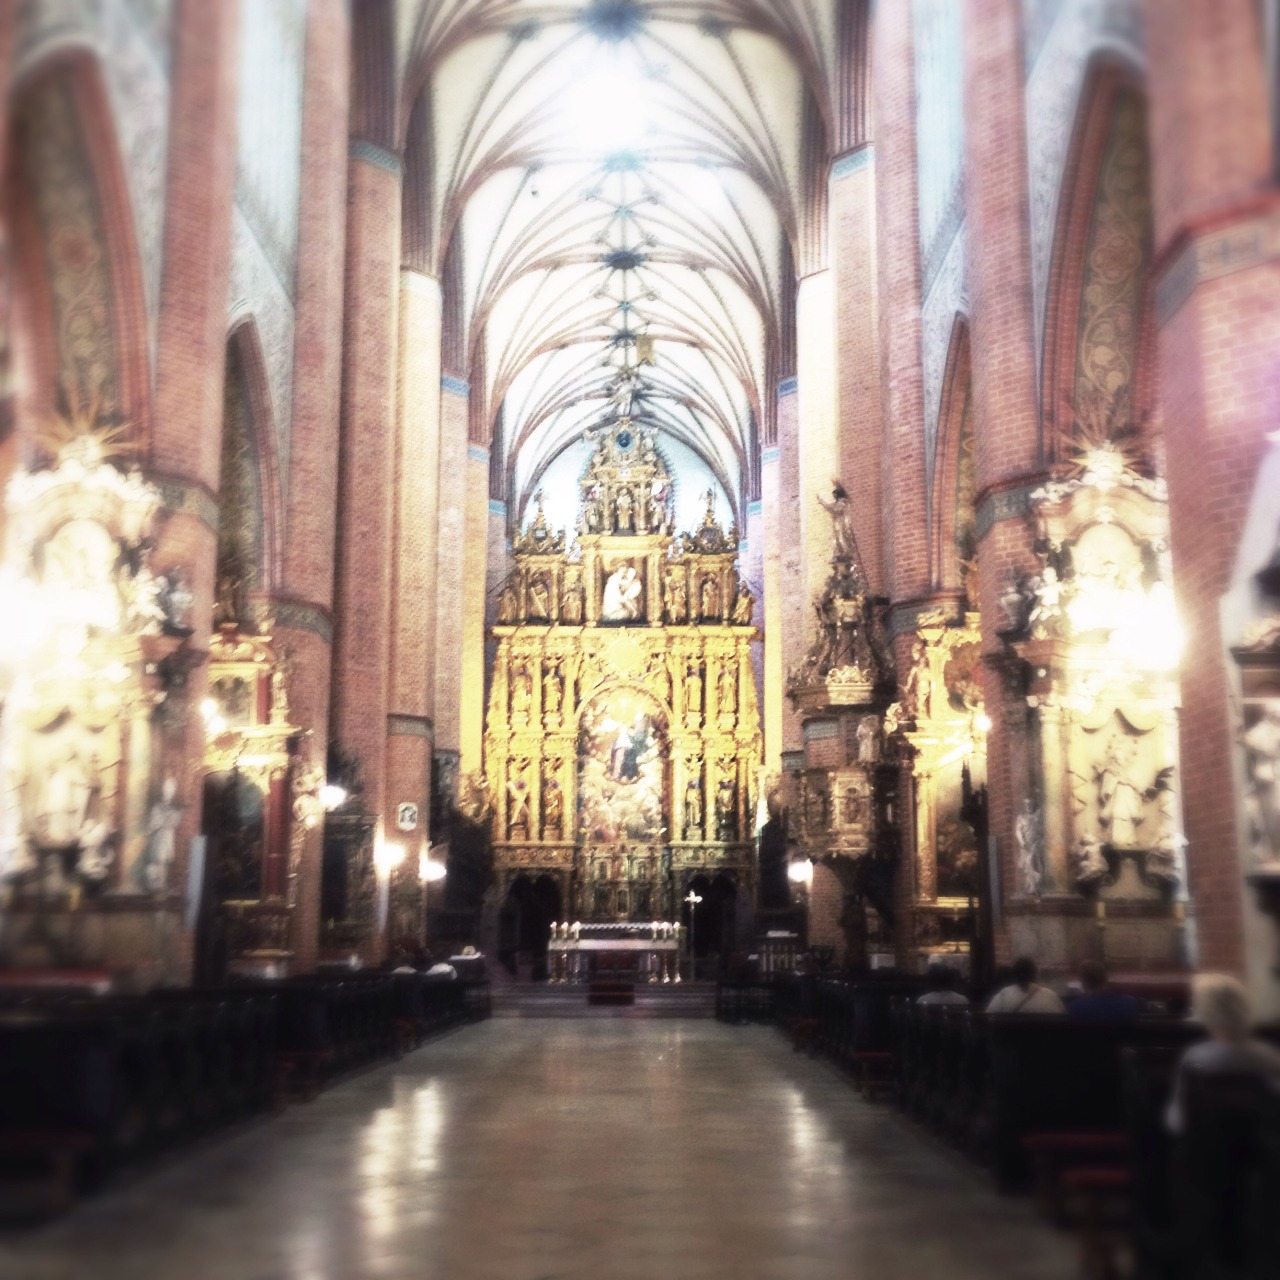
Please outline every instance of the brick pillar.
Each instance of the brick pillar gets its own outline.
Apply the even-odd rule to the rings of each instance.
[[[463,637],[461,600],[463,592],[466,525],[466,486],[462,481],[467,469],[468,383],[447,374],[442,379],[439,466],[439,522],[437,563],[437,611],[434,700],[435,743],[437,752],[450,753],[456,761],[461,747],[461,702]]]
[[[873,115],[876,132],[875,230],[878,253],[879,349],[879,402],[883,415],[883,449],[871,463],[889,500],[882,505],[884,586],[893,606],[889,618],[900,685],[910,670],[915,621],[929,591],[924,404],[921,347],[921,258],[918,211],[914,62],[910,6],[894,5],[878,7],[872,28]],[[915,967],[914,911],[919,822],[906,817],[915,811],[913,769],[908,761],[899,770],[899,791],[904,807],[900,860],[894,884],[899,921],[894,940],[900,965]]]
[[[781,728],[781,749],[783,753],[802,750],[802,722],[790,702],[781,693],[789,671],[800,664],[812,640],[810,603],[807,596],[806,568],[802,534],[800,479],[801,475],[797,381],[793,378],[780,383],[777,406],[779,453],[778,471],[779,603],[778,627],[775,633],[781,682],[777,694]]]
[[[441,293],[438,280],[403,267],[400,274],[398,413],[389,708],[387,727],[387,787],[385,825],[392,838],[405,849],[401,891],[412,901],[419,857],[429,846],[429,824],[432,737],[431,702],[434,674],[439,497]],[[417,827],[402,831],[397,814],[404,803],[417,806]],[[408,911],[397,927],[402,935],[412,931]],[[413,921],[420,941],[425,920],[415,911]]]
[[[764,740],[764,760],[766,772],[779,773],[783,746],[782,729],[785,675],[783,654],[782,597],[782,553],[783,541],[780,498],[780,447],[775,444],[763,448],[761,458],[761,502],[763,534],[762,597],[758,603],[758,615],[764,632],[763,655],[763,699],[761,704]]]
[[[366,141],[352,140],[348,170],[345,334],[339,486],[333,692],[333,732],[340,745],[359,759],[362,769],[365,807],[377,822],[377,837],[386,837],[386,730],[388,713],[396,424],[397,328],[400,255],[400,171],[398,157]],[[370,955],[380,957],[383,939],[370,942]]]
[[[11,236],[6,210],[0,208],[0,442],[4,442],[13,427],[13,378],[11,341],[13,273],[10,260]],[[12,55],[16,36],[17,4],[0,4],[0,173],[8,172],[9,106]],[[15,441],[0,444],[0,481],[6,482],[11,473]]]
[[[818,497],[830,500],[832,479],[840,470],[836,389],[836,341],[833,273],[829,268],[808,275],[799,282],[796,300],[797,377],[798,389],[798,491],[804,597],[807,603],[820,596],[830,573],[833,540],[831,518],[819,504]]]
[[[208,652],[214,593],[232,211],[235,180],[240,13],[238,0],[211,6],[200,0],[183,0],[175,15],[164,237],[164,269],[160,300],[151,474],[164,491],[167,514],[152,561],[162,569],[179,564],[186,567],[194,594],[192,652]],[[178,889],[186,883],[188,842],[200,829],[205,728],[196,710],[207,686],[207,667],[201,664],[170,703],[174,720],[163,746],[163,771],[177,779],[184,808],[171,884]],[[184,934],[177,968],[189,975],[191,938]]]
[[[1181,774],[1189,876],[1202,966],[1242,971],[1247,937],[1253,989],[1267,1011],[1280,1011],[1280,992],[1268,970],[1274,951],[1273,927],[1258,916],[1243,885],[1236,766],[1233,664],[1227,649],[1242,637],[1223,623],[1222,598],[1230,584],[1267,434],[1280,418],[1280,386],[1276,378],[1276,352],[1280,350],[1280,205],[1272,185],[1266,86],[1256,6],[1244,0],[1185,0],[1174,6],[1147,4],[1150,126],[1157,249],[1155,260],[1160,392],[1168,474],[1175,592],[1187,636],[1182,675]]]
[[[1021,13],[1019,0],[967,0],[965,15],[965,185],[971,325],[973,400],[977,480],[979,587],[984,652],[993,656],[1002,648],[995,631],[1002,624],[999,598],[1011,571],[1030,571],[1035,563],[1024,518],[1027,496],[1040,468],[1030,262]],[[987,712],[993,722],[988,745],[989,827],[998,844],[1003,896],[1007,899],[1014,881],[1016,803],[1031,781],[1025,775],[1029,751],[1024,704],[1009,694],[999,671],[986,666],[984,677]],[[1008,948],[998,933],[997,949]]]
[[[276,602],[277,638],[289,649],[292,670],[289,688],[291,720],[308,732],[299,766],[324,768],[329,727],[334,549],[334,509],[336,504],[343,305],[343,250],[346,226],[346,131],[350,73],[348,8],[343,0],[315,0],[308,10],[303,90],[303,109],[293,390],[281,598]],[[319,827],[307,833],[297,871],[296,905],[290,929],[294,972],[313,970],[318,958],[322,833]]]
[[[882,431],[877,292],[877,239],[876,178],[873,148],[869,143],[833,162],[829,187],[829,251],[834,287],[834,317],[838,442],[837,473],[850,493],[854,526],[862,558],[874,594],[884,589],[881,464]]]
[[[465,473],[465,499],[463,563],[463,583],[461,595],[461,676],[459,705],[460,717],[460,767],[464,773],[478,771],[482,765],[483,736],[485,705],[485,628],[489,519],[488,495],[489,481],[489,451],[484,446],[472,443],[468,446]]]
[[[883,6],[877,10],[873,27],[874,100],[878,163],[875,176],[880,324],[879,400],[883,410],[884,449],[879,458],[884,492],[890,500],[883,504],[883,543],[887,591],[896,607],[919,603],[929,588],[926,501],[925,436],[921,350],[921,279],[915,135],[915,96],[910,6]]]

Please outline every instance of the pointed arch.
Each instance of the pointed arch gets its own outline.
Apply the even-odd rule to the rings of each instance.
[[[131,426],[132,441],[142,454],[150,448],[152,424],[152,381],[149,333],[133,211],[111,105],[100,65],[92,53],[78,47],[55,50],[24,74],[13,90],[3,213],[11,232],[15,319],[16,419],[20,434],[29,435],[42,418],[69,402],[97,402],[102,419]]]
[[[260,337],[255,319],[246,316],[236,323],[228,335],[225,378],[220,508],[219,561],[221,570],[229,557],[243,561],[247,593],[256,599],[269,598],[278,590],[282,579],[282,534],[280,514],[283,506],[275,420]]]
[[[1134,68],[1109,55],[1096,58],[1088,69],[1063,177],[1047,299],[1042,364],[1042,449],[1048,463],[1064,461],[1070,454],[1077,414],[1094,418],[1112,412],[1117,423],[1145,424],[1154,403],[1154,316],[1150,264],[1152,239],[1150,172],[1144,88]]]
[[[960,590],[963,586],[962,563],[976,554],[972,420],[971,409],[971,365],[969,321],[959,313],[954,320],[944,375],[934,473],[930,551],[932,584],[937,591]]]

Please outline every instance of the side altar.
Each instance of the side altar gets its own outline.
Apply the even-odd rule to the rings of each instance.
[[[549,880],[559,896],[560,918],[605,922],[677,919],[680,901],[698,876],[755,897],[756,875],[752,820],[762,756],[762,737],[751,657],[753,596],[737,574],[737,534],[718,525],[710,493],[700,528],[677,536],[672,530],[673,480],[651,434],[624,419],[595,436],[595,449],[581,482],[581,515],[576,540],[549,529],[539,496],[534,521],[514,542],[515,567],[501,591],[493,637],[497,645],[485,732],[485,774],[498,886],[504,898],[519,877]]]

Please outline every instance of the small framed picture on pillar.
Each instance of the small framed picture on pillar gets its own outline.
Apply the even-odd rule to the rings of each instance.
[[[418,818],[419,814],[418,805],[414,803],[406,802],[397,805],[397,829],[401,831],[413,831],[418,825]]]

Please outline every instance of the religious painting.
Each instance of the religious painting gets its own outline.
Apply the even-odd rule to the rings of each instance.
[[[634,689],[619,689],[604,694],[585,709],[581,718],[579,741],[580,776],[579,795],[581,833],[588,840],[605,843],[620,840],[659,840],[664,823],[664,787],[666,756],[666,722],[654,703]]]
[[[636,622],[642,620],[644,599],[643,594],[643,582],[636,567],[628,561],[613,570],[605,579],[600,616],[602,621],[616,623]]]

